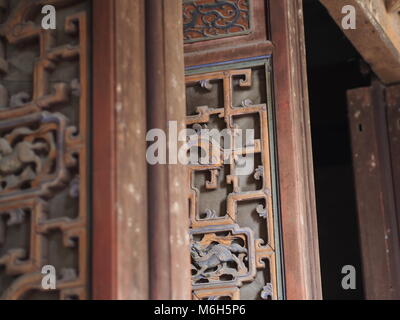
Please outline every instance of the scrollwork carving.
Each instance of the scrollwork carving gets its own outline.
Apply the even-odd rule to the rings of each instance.
[[[192,42],[201,41],[223,37],[234,36],[251,33],[251,0],[186,0],[183,4],[184,36],[185,42]],[[207,85],[208,88],[208,83],[204,83]]]

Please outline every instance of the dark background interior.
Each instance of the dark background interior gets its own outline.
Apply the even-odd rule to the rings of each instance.
[[[363,62],[361,57],[330,16],[326,10],[318,0],[304,0],[304,10],[309,89],[313,146],[316,194],[323,293],[324,299],[363,299],[362,276],[356,203],[352,167],[351,144],[348,125],[346,91],[353,88],[370,86],[370,74],[361,71]],[[344,290],[341,285],[342,277],[341,270],[344,265],[353,265],[357,271],[357,290]]]

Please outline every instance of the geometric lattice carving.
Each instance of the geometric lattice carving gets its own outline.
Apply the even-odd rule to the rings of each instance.
[[[186,123],[188,127],[199,132],[202,128],[223,130],[227,133],[225,138],[231,142],[228,150],[217,150],[213,153],[214,161],[206,163],[193,163],[189,164],[190,174],[190,222],[193,299],[238,299],[242,296],[251,297],[255,299],[277,299],[277,283],[274,222],[272,195],[272,172],[270,148],[270,127],[265,99],[269,93],[265,93],[266,83],[265,68],[221,71],[187,76],[187,114]],[[238,142],[237,129],[254,129],[255,135],[251,143]],[[253,161],[254,165],[249,174],[242,174],[238,170],[244,158]],[[201,138],[192,147],[202,150],[212,150],[215,146],[206,144]]]
[[[184,39],[186,43],[208,40],[217,38],[241,35],[250,33],[251,29],[250,21],[251,9],[251,0],[185,0],[183,4]]]
[[[37,298],[58,299],[85,299],[87,295],[87,147],[88,79],[88,1],[66,0],[15,0],[2,2],[5,19],[0,26],[1,45],[0,58],[1,83],[0,88],[0,298],[5,299],[33,299]],[[48,4],[53,5],[57,8],[57,30],[43,30],[41,26],[41,7]],[[55,265],[57,272],[57,289],[51,292],[43,290],[41,286],[42,277],[41,270],[44,265]]]

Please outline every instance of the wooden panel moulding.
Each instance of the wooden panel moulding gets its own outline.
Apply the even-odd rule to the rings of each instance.
[[[280,198],[285,276],[286,294],[287,299],[322,299],[317,223],[316,214],[311,137],[307,81],[307,74],[305,58],[305,47],[303,13],[301,0],[270,0],[269,4],[270,12],[271,40],[274,46],[273,63],[275,101],[276,107],[277,145],[278,154]]]

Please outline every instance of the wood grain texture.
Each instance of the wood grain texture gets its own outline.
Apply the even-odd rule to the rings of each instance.
[[[149,299],[149,283],[148,279],[149,269],[148,253],[149,249],[148,243],[147,188],[146,133],[146,90],[145,57],[145,25],[144,21],[145,13],[144,1],[118,0],[116,4],[116,23],[115,27],[116,43],[116,102],[115,106],[116,122],[116,180],[117,242],[117,299]]]
[[[93,176],[92,180],[93,188],[92,206],[93,210],[92,259],[92,289],[93,299],[99,300],[112,299],[116,298],[116,223],[115,200],[115,121],[114,108],[115,94],[114,19],[114,2],[107,0],[98,0],[93,2],[93,106],[93,136]]]
[[[175,165],[157,165],[149,166],[149,219],[150,241],[150,298],[155,299],[190,299],[191,294],[190,281],[190,266],[188,226],[188,204],[184,193],[181,188],[189,178],[187,168],[179,164]],[[146,6],[147,74],[147,108],[148,128],[159,128],[167,132],[168,121],[177,121],[179,131],[185,128],[185,92],[183,47],[182,3],[178,0],[161,1],[155,0],[146,0]]]
[[[94,5],[94,63],[93,67],[94,77],[94,143],[93,211],[94,221],[93,250],[93,294],[95,299],[149,299],[149,278],[147,208],[147,164],[145,156],[146,148],[145,52],[144,29],[144,1],[113,0],[95,0]]]

